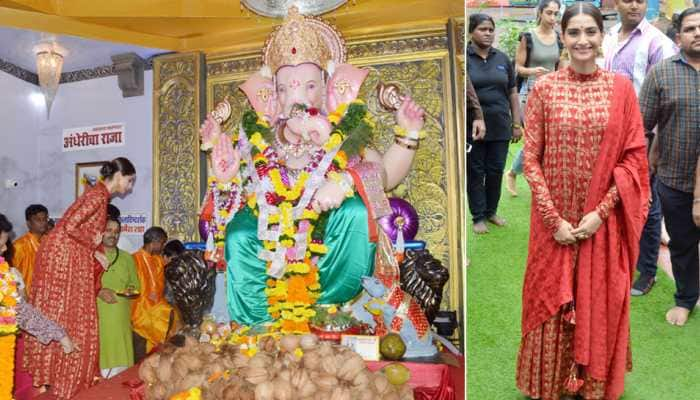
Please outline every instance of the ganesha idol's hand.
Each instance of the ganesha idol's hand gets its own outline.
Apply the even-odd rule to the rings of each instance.
[[[234,149],[232,143],[226,136],[222,135],[220,139],[213,148],[212,153],[212,168],[215,176],[219,182],[228,182],[238,174],[240,163],[240,152],[236,149]]]
[[[342,188],[337,183],[330,181],[326,181],[317,191],[312,199],[311,204],[315,212],[319,213],[331,210],[340,207],[345,198],[345,194]]]
[[[403,101],[396,113],[396,121],[399,126],[409,132],[415,131],[419,131],[423,128],[424,122],[424,116],[425,112],[423,108],[413,101],[413,99],[407,96]]]
[[[305,141],[311,140],[315,144],[319,146],[323,145],[328,138],[332,129],[331,125],[326,116],[318,115],[314,116],[305,117],[295,117],[288,120],[286,126],[290,132],[298,137],[303,137]]]
[[[215,121],[211,113],[206,116],[207,117],[205,121],[201,126],[200,131],[201,140],[202,144],[201,148],[205,151],[211,149],[216,141],[221,135],[221,128],[219,123]]]

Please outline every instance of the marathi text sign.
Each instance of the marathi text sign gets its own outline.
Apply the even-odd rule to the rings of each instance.
[[[148,214],[144,212],[124,212],[120,215],[121,229],[121,235],[143,235],[146,229],[148,228],[149,220]]]
[[[120,123],[77,128],[69,128],[63,130],[63,152],[71,151],[88,150],[99,148],[114,147],[125,145],[125,124]]]

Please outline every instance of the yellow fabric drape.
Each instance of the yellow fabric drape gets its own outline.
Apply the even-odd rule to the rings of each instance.
[[[147,352],[157,345],[165,341],[172,308],[166,301],[164,297],[165,278],[164,273],[164,259],[158,255],[153,255],[142,249],[133,254],[138,278],[141,286],[141,295],[132,302],[132,310],[131,314],[133,330],[147,340]]]
[[[15,252],[12,259],[13,266],[19,270],[25,283],[25,287],[26,295],[29,295],[33,274],[36,253],[39,247],[39,238],[32,233],[28,232],[13,243]]]

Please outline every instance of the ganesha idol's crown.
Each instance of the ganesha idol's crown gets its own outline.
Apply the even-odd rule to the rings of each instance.
[[[346,58],[345,45],[341,35],[334,27],[319,18],[300,15],[296,6],[292,6],[289,10],[284,23],[276,27],[268,38],[263,48],[263,63],[270,68],[272,74],[276,73],[280,67],[289,65],[293,66],[305,63],[313,63],[327,71],[331,61],[336,65],[343,64]]]

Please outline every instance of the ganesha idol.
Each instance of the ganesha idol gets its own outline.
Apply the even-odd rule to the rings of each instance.
[[[386,250],[376,220],[391,212],[385,193],[400,183],[408,175],[422,132],[425,111],[409,97],[393,95],[396,105],[395,140],[383,155],[368,146],[376,129],[371,113],[357,95],[368,71],[346,64],[344,41],[336,29],[320,19],[301,15],[293,6],[284,22],[271,33],[263,49],[263,68],[240,86],[252,106],[243,116],[235,132],[222,132],[221,125],[230,115],[230,105],[223,101],[208,116],[201,129],[202,148],[210,151],[210,170],[209,187],[201,218],[210,221],[207,246],[209,258],[226,266],[226,303],[231,320],[244,325],[270,324],[285,332],[307,332],[314,304],[344,304],[362,291],[361,277],[374,275],[376,255]]]

